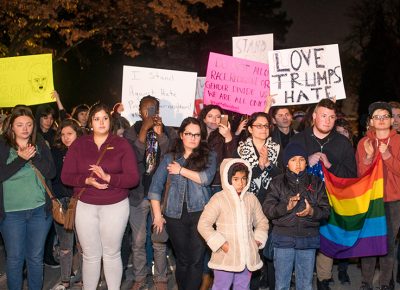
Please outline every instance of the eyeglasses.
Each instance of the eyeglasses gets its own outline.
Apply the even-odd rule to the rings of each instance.
[[[391,118],[391,115],[387,114],[385,115],[375,115],[371,117],[372,119],[377,120],[386,120]]]
[[[256,127],[256,128],[261,130],[262,129],[270,129],[270,125],[268,124],[254,124],[256,125],[252,125],[252,127]]]
[[[182,134],[186,137],[194,138],[196,139],[201,137],[201,134],[200,133],[196,133],[194,134],[189,132],[185,132]]]

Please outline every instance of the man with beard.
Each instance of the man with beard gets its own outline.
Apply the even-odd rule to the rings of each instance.
[[[334,130],[334,126],[336,118],[336,112],[335,103],[329,99],[323,99],[317,105],[313,113],[313,126],[303,131],[292,137],[290,143],[297,143],[301,145],[306,149],[308,156],[308,170],[314,174],[323,178],[322,168],[322,164],[332,173],[338,177],[346,178],[357,177],[357,171],[355,157],[353,148],[349,140],[344,136],[338,133]],[[329,282],[332,277],[332,273],[333,259],[322,254],[318,253],[316,261],[317,275],[317,286],[318,290],[329,290]],[[342,269],[347,277],[347,269]]]

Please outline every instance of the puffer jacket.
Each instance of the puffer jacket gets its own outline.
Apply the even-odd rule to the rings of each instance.
[[[275,234],[294,237],[314,237],[319,235],[319,229],[320,221],[328,218],[330,211],[329,203],[324,183],[319,178],[304,171],[300,172],[298,175],[288,170],[287,172],[276,177],[272,181],[269,187],[265,201],[263,204],[263,209],[266,216],[272,221],[273,225],[272,233]],[[305,209],[305,198],[314,210],[313,216],[300,217],[295,214]],[[300,200],[294,208],[288,211],[287,207],[290,197],[294,196],[300,192]]]
[[[247,191],[250,185],[251,175],[252,170],[250,164],[246,161],[242,159],[225,159],[220,166],[221,180],[223,190],[214,195],[206,206],[200,218],[198,225],[198,230],[213,252],[208,266],[213,269],[235,272],[241,272],[247,267],[251,272],[261,268],[263,264],[260,258],[258,250],[264,247],[267,239],[268,226],[268,221],[262,211],[261,205],[255,195]],[[228,181],[228,174],[229,168],[235,163],[243,163],[248,167],[249,171],[248,181],[246,186],[239,195],[234,188]],[[226,241],[230,245],[227,254],[220,248]],[[260,246],[257,245],[256,241],[260,242]]]

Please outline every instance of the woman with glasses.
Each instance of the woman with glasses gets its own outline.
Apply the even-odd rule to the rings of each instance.
[[[236,154],[239,157],[250,162],[252,169],[252,176],[249,191],[256,195],[262,204],[265,198],[265,194],[272,177],[273,177],[281,173],[281,168],[278,162],[278,157],[280,153],[280,145],[272,141],[270,134],[270,128],[271,120],[269,114],[262,112],[252,113],[247,122],[247,139],[239,143]]]
[[[179,137],[173,151],[165,155],[154,175],[148,194],[154,214],[154,231],[161,232],[166,223],[170,240],[176,256],[176,279],[179,290],[186,290],[199,289],[202,279],[205,244],[197,231],[197,225],[205,204],[209,201],[209,193],[207,188],[213,180],[216,170],[216,154],[208,149],[206,142],[206,132],[197,119],[190,117],[184,119],[178,131]],[[166,197],[164,201],[164,210],[162,214],[160,203],[165,188],[167,188]]]

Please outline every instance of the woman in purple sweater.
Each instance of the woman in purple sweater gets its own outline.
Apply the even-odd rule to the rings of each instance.
[[[107,285],[109,290],[119,290],[122,276],[122,264],[120,250],[122,239],[129,215],[128,189],[137,185],[139,178],[136,157],[129,143],[124,139],[110,133],[111,123],[111,117],[109,109],[104,104],[96,104],[89,110],[89,126],[92,130],[92,134],[82,136],[71,145],[67,153],[64,163],[61,177],[63,183],[74,187],[74,195],[85,189],[77,205],[75,223],[76,230],[83,250],[83,282],[85,290],[95,290],[100,276],[101,260],[102,256]],[[97,166],[96,164],[101,154],[105,154]]]

